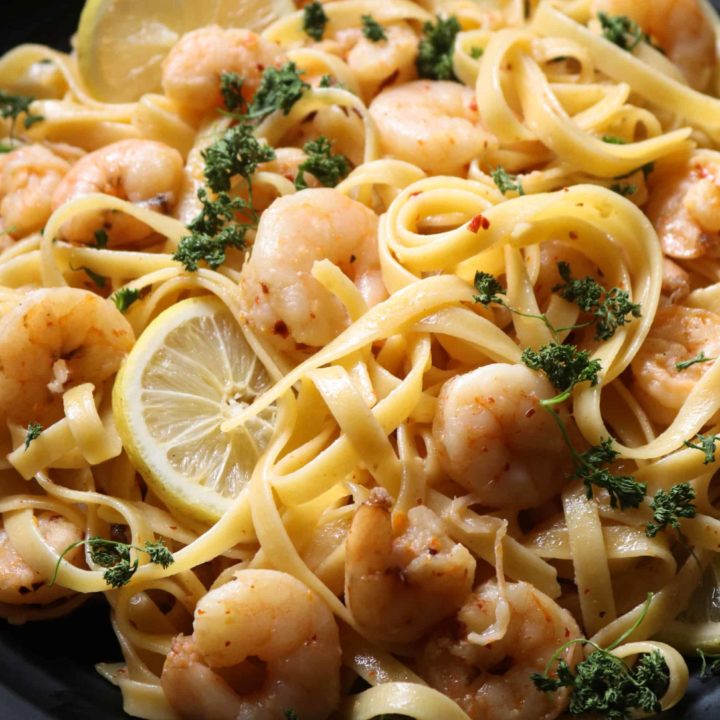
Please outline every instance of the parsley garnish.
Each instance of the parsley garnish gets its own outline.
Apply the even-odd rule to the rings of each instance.
[[[552,415],[574,460],[575,467],[573,476],[583,481],[588,499],[593,498],[593,487],[605,488],[609,493],[611,507],[638,507],[646,494],[647,486],[631,476],[614,474],[606,467],[616,460],[619,455],[612,448],[612,441],[609,437],[581,453],[576,450],[569,438],[566,427],[559,414],[554,410],[554,406],[568,400],[574,387],[584,381],[596,386],[601,366],[599,360],[591,360],[589,353],[574,346],[554,343],[542,347],[537,351],[528,348],[523,351],[521,358],[523,363],[531,369],[543,372],[559,392],[555,397],[541,401],[540,405]]]
[[[75,542],[65,548],[59,557],[55,567],[55,571],[49,585],[53,585],[57,577],[61,561],[68,552],[81,545],[87,545],[90,549],[90,557],[92,561],[105,569],[103,576],[108,585],[114,588],[119,588],[128,583],[139,567],[139,559],[131,560],[130,553],[131,549],[148,554],[151,563],[160,565],[164,568],[168,567],[174,562],[174,558],[162,540],[155,542],[146,541],[143,547],[136,546],[95,536],[91,536],[87,539]]]
[[[689,441],[684,441],[684,445],[690,448],[698,450],[704,453],[705,457],[703,464],[709,464],[715,462],[715,449],[716,444],[720,439],[719,435],[706,436],[698,433],[697,437],[698,443],[693,443]]]
[[[14,133],[15,124],[19,116],[24,113],[25,117],[23,123],[25,129],[29,129],[33,124],[45,120],[43,116],[30,113],[30,106],[35,99],[31,96],[13,95],[1,90],[0,91],[0,117],[7,119],[11,119],[11,127],[10,136],[12,137]]]
[[[77,268],[73,268],[71,265],[71,269],[75,271],[84,271],[85,273],[92,282],[100,288],[104,288],[106,284],[107,278],[86,266],[81,266]]]
[[[284,115],[288,114],[294,105],[310,86],[300,78],[304,71],[299,71],[294,62],[287,62],[279,69],[270,67],[265,70],[258,88],[245,116],[246,119],[255,119],[259,120],[278,110],[282,110]]]
[[[325,28],[329,20],[320,2],[312,2],[305,6],[303,12],[303,29],[308,36],[317,41],[321,40],[324,34]]]
[[[247,182],[259,164],[274,159],[275,155],[273,148],[260,142],[253,134],[250,126],[242,124],[232,127],[224,133],[222,137],[202,152],[205,163],[205,177],[208,185],[213,192],[229,191],[231,184],[231,179],[240,174]]]
[[[521,358],[523,363],[531,369],[543,372],[560,393],[557,397],[550,401],[543,401],[548,404],[557,404],[570,397],[571,392],[576,385],[587,382],[594,386],[598,383],[598,374],[602,368],[599,360],[591,360],[589,352],[568,344],[551,343],[542,347],[537,351],[527,347],[523,352]]]
[[[459,22],[454,15],[444,19],[437,15],[437,23],[426,22],[423,27],[424,36],[421,40],[418,47],[418,55],[416,59],[416,66],[420,77],[438,80],[456,80],[453,69],[452,56],[455,39],[461,28]]]
[[[292,710],[285,710],[283,714],[284,714],[284,716],[285,720],[299,720],[299,718],[297,714]]]
[[[631,51],[643,41],[649,41],[649,36],[641,30],[638,24],[626,16],[611,16],[601,11],[598,15],[603,31],[603,37],[626,51]]]
[[[93,243],[93,247],[99,249],[103,249],[107,247],[109,240],[108,234],[106,230],[101,228],[94,232],[95,243]]]
[[[573,279],[571,275],[571,269],[569,264],[561,261],[558,265],[558,271],[564,283],[554,287],[553,291],[558,291],[563,298],[578,305],[585,312],[592,313],[596,326],[596,339],[607,340],[611,338],[619,327],[641,316],[641,306],[630,302],[628,292],[615,287],[607,291],[590,276],[583,279]]]
[[[30,445],[34,440],[38,438],[44,429],[42,425],[36,422],[31,422],[27,428],[25,437],[24,444],[25,451],[27,451]]]
[[[689,360],[685,361],[678,362],[674,365],[678,371],[683,371],[696,364],[700,364],[704,363],[713,362],[716,358],[707,357],[702,350],[697,356]]]
[[[119,311],[125,313],[133,303],[140,299],[141,293],[139,289],[125,287],[117,290],[111,297],[111,298]]]
[[[362,32],[364,37],[374,42],[378,42],[382,40],[386,40],[387,36],[382,25],[375,20],[371,15],[367,14],[361,16],[362,24]]]
[[[326,137],[321,136],[308,142],[302,147],[308,157],[300,164],[295,181],[295,188],[300,190],[308,187],[304,177],[305,172],[311,173],[324,187],[334,187],[349,173],[349,165],[345,156],[341,154],[333,155],[331,143]]]
[[[491,177],[501,193],[505,196],[508,192],[515,191],[521,196],[526,195],[525,194],[522,184],[518,179],[518,175],[509,174],[503,167],[499,167],[491,172]]]
[[[525,313],[511,306],[507,302],[501,295],[505,295],[505,291],[498,281],[493,275],[481,271],[477,271],[474,280],[474,285],[478,294],[473,296],[474,301],[479,303],[487,307],[490,304],[497,304],[505,308],[514,314],[525,317],[541,320],[552,334],[554,338],[561,332],[565,330],[573,329],[578,326],[573,326],[569,328],[555,328],[550,322],[545,314]]]
[[[636,185],[628,184],[624,185],[624,184],[615,183],[615,184],[610,185],[609,189],[615,192],[624,197],[629,197],[635,194],[638,189]]]
[[[634,667],[630,668],[611,651],[623,642],[643,621],[647,613],[652,596],[649,595],[642,613],[636,623],[605,650],[592,641],[581,638],[572,640],[560,647],[550,660],[544,674],[533,673],[532,680],[539,690],[545,692],[554,692],[565,687],[572,689],[568,711],[574,716],[592,713],[609,720],[627,720],[634,716],[633,710],[642,710],[648,713],[655,713],[661,710],[660,700],[666,691],[669,681],[669,671],[661,653],[657,650],[641,655]],[[595,648],[595,652],[577,664],[573,670],[560,656],[573,644],[589,645]],[[551,677],[550,670],[556,662],[555,675]]]
[[[221,92],[225,106],[230,112],[243,112],[246,108],[246,101],[242,94],[243,78],[238,74],[234,72],[221,72]]]
[[[195,233],[182,239],[172,259],[182,263],[187,271],[192,272],[197,271],[199,262],[204,260],[213,271],[226,262],[226,251],[229,246],[242,250],[245,246],[245,234],[243,226],[233,225],[228,225],[215,236],[199,233]]]
[[[476,60],[481,58],[484,53],[484,48],[477,46],[473,46],[470,50],[470,54],[471,58]]]
[[[575,477],[583,481],[588,499],[593,498],[593,486],[606,489],[610,497],[610,505],[614,508],[619,505],[621,509],[639,507],[646,495],[648,485],[638,482],[634,477],[627,475],[615,475],[606,467],[618,457],[618,453],[611,448],[612,442],[609,437],[601,441],[600,445],[594,446],[582,453],[572,452],[576,461]]]
[[[622,145],[627,144],[626,140],[618,136],[608,135],[602,136],[602,141],[609,144],[613,144]]]
[[[680,529],[679,518],[693,518],[696,514],[696,508],[692,503],[696,496],[694,489],[686,482],[673,486],[667,493],[661,489],[657,492],[650,504],[653,511],[653,521],[647,524],[646,531],[647,537],[654,537],[662,530],[669,526],[676,530]]]

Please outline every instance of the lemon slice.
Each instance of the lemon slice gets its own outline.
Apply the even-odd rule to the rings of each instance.
[[[170,507],[200,520],[214,522],[221,516],[246,485],[259,456],[269,441],[275,421],[275,407],[270,407],[230,434],[222,433],[221,423],[242,410],[271,384],[270,376],[246,341],[235,319],[218,298],[202,297],[181,301],[159,315],[144,331],[128,356],[116,380],[113,392],[113,413],[124,447],[152,490]]]
[[[240,27],[258,31],[283,15],[296,10],[291,0],[87,0],[81,15],[76,42],[78,66],[88,92],[96,99],[107,102],[130,102],[138,99],[143,93],[160,91],[161,62],[182,33],[210,24],[218,24],[224,27]]]
[[[715,558],[706,570],[701,584],[693,596],[686,610],[674,621],[668,624],[657,638],[672,645],[685,655],[694,656],[699,649],[708,654],[716,654],[720,652],[720,558]]]

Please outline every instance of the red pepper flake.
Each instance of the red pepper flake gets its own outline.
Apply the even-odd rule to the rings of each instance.
[[[481,214],[480,214],[473,217],[469,223],[468,228],[471,232],[476,233],[481,229],[485,230],[489,229],[490,225],[490,221],[485,217]]]
[[[478,107],[477,102],[475,98],[473,98],[469,104],[469,108],[472,112],[476,112],[478,111]]]
[[[573,231],[570,231],[569,234],[569,238],[572,240],[576,240],[578,237],[577,233]]]

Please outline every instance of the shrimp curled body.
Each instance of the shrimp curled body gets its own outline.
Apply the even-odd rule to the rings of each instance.
[[[631,364],[635,380],[634,390],[650,418],[661,424],[670,424],[692,390],[711,366],[709,362],[678,368],[676,364],[691,361],[702,352],[706,358],[714,359],[720,356],[720,315],[707,310],[671,305],[659,309],[647,338]]]
[[[457,619],[431,636],[419,656],[418,667],[421,676],[432,686],[455,700],[473,720],[552,720],[561,714],[567,703],[567,691],[545,694],[536,689],[531,677],[534,672],[543,673],[556,650],[569,640],[581,636],[573,615],[526,582],[508,583],[502,590],[494,579],[481,585],[467,600],[457,615]],[[503,614],[507,618],[504,632],[493,629]],[[575,654],[574,646],[565,652],[564,658],[571,666]]]
[[[384,490],[375,487],[369,499],[356,513],[346,542],[346,575],[345,596],[347,605],[361,630],[368,638],[380,644],[404,644],[418,640],[437,623],[458,609],[472,590],[476,562],[464,545],[453,543],[446,535],[442,522],[432,510],[423,506],[412,508],[407,515],[407,528],[394,538],[389,505],[391,500]]]
[[[30,291],[0,319],[0,421],[10,420],[24,425],[37,421],[46,427],[63,416],[62,393],[71,387],[87,382],[100,385],[116,373],[124,356],[134,344],[134,333],[128,322],[112,303],[88,291],[69,288],[54,288]]]
[[[250,322],[281,351],[292,352],[306,348],[324,346],[349,325],[350,319],[342,303],[319,283],[311,273],[315,261],[328,259],[335,263],[355,284],[369,306],[384,298],[386,292],[381,277],[377,244],[377,216],[363,205],[332,189],[319,188],[305,190],[276,200],[261,217],[251,256],[243,271],[241,290]]]
[[[209,26],[184,34],[170,51],[162,65],[162,85],[166,96],[175,102],[188,115],[202,115],[223,105],[220,83],[222,72],[235,73],[243,79],[242,90],[245,100],[251,100],[266,67],[283,64],[284,56],[279,47],[251,31],[238,28],[221,28],[217,26]]]
[[[85,156],[72,167],[53,194],[53,210],[68,202],[92,193],[104,193],[159,212],[169,213],[179,198],[183,180],[183,159],[178,151],[160,142],[148,140],[123,140],[106,146]],[[126,214],[113,211],[87,212],[78,213],[61,227],[61,236],[70,242],[79,244],[96,242],[96,231],[103,230],[107,235],[110,245],[141,242],[152,235],[152,230],[145,224]]]
[[[449,477],[473,493],[479,502],[490,507],[534,507],[551,498],[559,491],[568,470],[569,456],[561,433],[551,415],[540,406],[540,401],[556,394],[547,379],[522,365],[492,364],[456,377],[446,383],[440,393],[433,431],[443,468]]]
[[[383,151],[390,156],[415,164],[429,173],[441,175],[465,175],[471,161],[482,156],[492,146],[497,144],[496,138],[482,128],[473,90],[455,82],[419,80],[386,89],[373,100],[369,108],[370,114],[377,127]]]
[[[196,608],[192,636],[177,636],[165,662],[162,674],[162,687],[173,708],[181,718],[192,720],[277,720],[285,716],[285,711],[292,709],[300,720],[325,720],[339,702],[341,653],[337,626],[330,611],[320,598],[292,576],[272,570],[240,570],[230,582],[212,590],[200,600]]]
[[[0,156],[0,217],[4,230],[13,237],[20,238],[42,229],[52,212],[51,199],[62,179],[70,168],[69,163],[41,145],[27,145]]]
[[[32,604],[34,605],[47,604],[74,593],[57,584],[49,586],[45,577],[22,558],[13,545],[6,530],[0,525],[0,602],[16,605]],[[68,546],[82,539],[82,530],[65,517],[44,511],[37,516],[37,527],[44,540],[56,553],[61,554]],[[82,550],[78,546],[65,555],[65,559],[76,564],[82,559]]]

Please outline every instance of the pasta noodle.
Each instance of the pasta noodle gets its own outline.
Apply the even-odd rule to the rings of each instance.
[[[463,0],[337,0],[288,13],[260,32],[206,26],[181,37],[163,65],[162,85],[131,102],[103,103],[88,93],[75,55],[26,44],[0,57],[3,151],[0,157],[0,517],[0,615],[16,624],[75,612],[90,593],[105,593],[124,662],[97,667],[121,691],[127,715],[153,720],[235,718],[370,719],[393,714],[418,720],[537,719],[669,709],[682,699],[688,682],[688,627],[704,648],[716,642],[713,626],[696,610],[720,545],[715,469],[720,397],[718,19],[704,0],[682,0],[683,28],[668,1],[575,0],[468,2]],[[607,697],[581,684],[592,674],[609,686]]]

